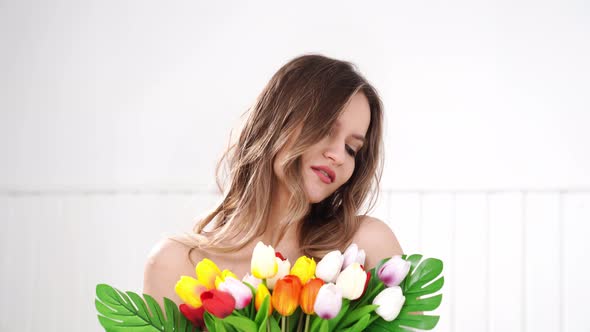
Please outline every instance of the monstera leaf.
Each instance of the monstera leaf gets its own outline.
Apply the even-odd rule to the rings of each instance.
[[[100,323],[107,332],[117,332],[122,330],[132,332],[155,332],[159,331],[168,332],[191,332],[196,330],[191,323],[180,313],[175,303],[168,298],[164,298],[165,317],[159,305],[151,296],[144,294],[144,299],[135,293],[129,291],[125,293],[106,284],[99,284],[96,288],[96,295],[95,306],[99,313],[98,318]]]
[[[380,318],[373,321],[366,329],[366,331],[413,331],[407,328],[412,328],[424,330],[430,330],[434,328],[439,320],[439,316],[426,315],[422,314],[409,314],[412,313],[430,311],[434,310],[439,307],[442,300],[442,294],[435,295],[427,297],[442,289],[444,282],[444,278],[441,274],[443,267],[443,262],[435,258],[427,258],[422,261],[422,255],[415,254],[410,256],[403,255],[402,257],[411,263],[411,267],[406,277],[400,286],[406,299],[404,304],[398,316],[392,322],[387,322]],[[383,259],[373,272],[376,272],[388,259]]]

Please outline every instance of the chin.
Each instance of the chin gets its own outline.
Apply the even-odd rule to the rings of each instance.
[[[322,201],[327,198],[330,194],[326,194],[326,193],[321,191],[316,188],[311,188],[306,187],[306,196],[309,203],[312,204],[318,203]]]

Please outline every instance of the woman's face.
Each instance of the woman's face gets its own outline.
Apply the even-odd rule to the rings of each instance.
[[[361,91],[354,95],[337,120],[329,135],[310,147],[302,156],[302,167],[301,172],[307,197],[310,203],[317,203],[328,197],[349,180],[355,168],[355,155],[361,148],[370,123],[370,107],[367,99]],[[278,161],[284,157],[285,151],[281,151],[277,156],[274,165],[274,173],[282,184],[285,173],[279,167]],[[286,151],[291,144],[288,144]]]

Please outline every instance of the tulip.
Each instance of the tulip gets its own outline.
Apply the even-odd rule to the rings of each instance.
[[[342,304],[342,294],[340,289],[336,287],[336,285],[332,283],[327,283],[322,286],[319,290],[314,304],[314,311],[320,318],[325,319],[331,319],[337,316],[341,308]]]
[[[365,261],[366,255],[364,250],[359,250],[357,244],[353,243],[344,251],[343,255],[344,259],[342,269],[343,270],[353,263],[356,262],[360,265],[364,265]]]
[[[363,293],[366,282],[367,277],[367,273],[363,269],[360,264],[354,262],[341,272],[336,281],[336,285],[342,292],[342,296],[350,300],[354,300],[360,297]]]
[[[266,297],[270,297],[270,293],[266,286],[265,287],[264,283],[260,283],[257,288],[257,290],[255,296],[255,307],[258,312],[263,303]],[[269,309],[268,315],[270,316],[272,313],[272,300],[270,304],[269,302]]]
[[[292,315],[299,305],[299,299],[302,287],[300,279],[294,275],[288,275],[277,281],[271,297],[271,301],[273,308],[283,316],[288,316]]]
[[[181,276],[181,279],[176,283],[175,287],[175,291],[182,301],[190,306],[194,308],[199,308],[202,304],[200,296],[203,292],[207,290],[207,287],[198,280],[194,278],[187,276]]]
[[[192,322],[194,326],[198,327],[199,329],[203,329],[205,328],[204,319],[203,317],[204,315],[205,308],[202,306],[198,308],[194,308],[188,305],[183,303],[179,307],[180,312],[190,321]]]
[[[317,263],[315,275],[320,278],[325,282],[330,282],[334,283],[342,269],[344,258],[342,254],[339,250],[335,250],[325,255],[319,263]]]
[[[277,273],[272,277],[267,279],[266,282],[267,287],[271,290],[275,288],[275,284],[277,281],[290,273],[291,265],[288,259],[287,260],[283,260],[279,257],[275,257],[278,267]]]
[[[257,278],[253,276],[249,273],[247,273],[242,279],[242,281],[247,283],[251,285],[255,290],[258,286],[262,281],[262,280]]]
[[[273,277],[277,273],[278,267],[277,263],[275,259],[275,252],[271,245],[266,246],[260,240],[256,245],[253,252],[251,262],[251,271],[253,276],[260,279],[264,279]]]
[[[235,300],[231,294],[229,293],[214,289],[203,292],[201,295],[201,299],[203,306],[206,311],[219,318],[224,318],[232,313],[235,307]]]
[[[199,281],[207,287],[207,289],[215,289],[215,281],[217,276],[221,276],[222,274],[221,270],[218,268],[214,262],[206,258],[198,263],[196,267],[196,274]]]
[[[234,273],[227,269],[226,269],[222,271],[221,275],[217,276],[215,280],[215,289],[218,289],[220,284],[226,280],[226,278],[231,278],[238,279],[236,275]]]
[[[217,288],[218,290],[227,292],[231,294],[235,300],[235,309],[242,309],[249,305],[251,301],[252,297],[252,292],[250,288],[242,282],[235,278],[231,277],[227,277]]]
[[[363,291],[360,297],[364,296],[365,293],[368,288],[368,285],[370,281],[371,277],[371,273],[370,271],[366,271],[367,278],[366,279],[365,284],[363,288]],[[360,267],[364,268],[363,266]]]
[[[402,307],[405,301],[405,297],[403,296],[401,288],[398,286],[392,286],[394,287],[389,287],[380,292],[373,300],[372,304],[380,306],[374,310],[375,312],[386,321],[391,321],[395,319],[399,314]]]
[[[383,264],[378,271],[378,276],[381,281],[388,287],[398,286],[404,279],[408,273],[411,267],[411,263],[403,259],[398,255],[396,255]]]
[[[301,281],[302,285],[304,285],[314,276],[316,268],[316,264],[313,258],[311,258],[304,256],[300,256],[297,260],[291,270],[290,274],[298,276]]]
[[[314,314],[314,306],[318,293],[320,289],[324,284],[323,280],[319,278],[312,279],[306,284],[302,288],[299,302],[303,312],[309,315]]]

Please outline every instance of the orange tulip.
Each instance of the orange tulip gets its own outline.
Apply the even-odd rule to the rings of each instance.
[[[299,299],[302,287],[299,277],[292,275],[288,275],[276,281],[275,287],[272,294],[271,301],[274,308],[278,312],[283,316],[291,316],[297,308],[299,303]]]
[[[314,304],[319,290],[324,283],[323,279],[317,278],[312,279],[302,288],[300,298],[300,305],[303,312],[309,315],[314,314]]]
[[[262,304],[267,296],[270,296],[270,293],[267,287],[262,283],[260,283],[257,288],[255,296],[255,307],[258,312],[259,310],[262,305]],[[272,303],[269,303],[269,310],[268,315],[270,316],[272,313]]]

